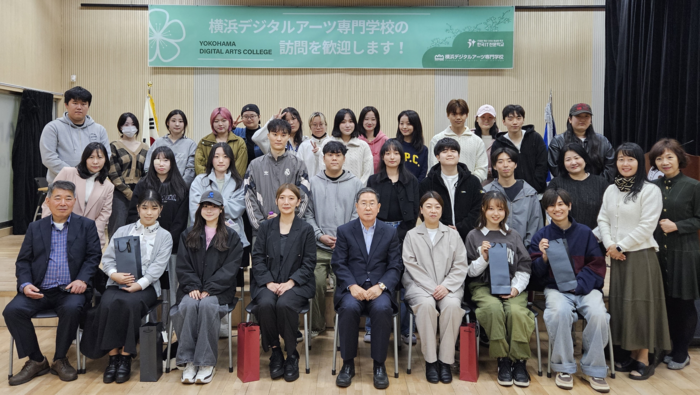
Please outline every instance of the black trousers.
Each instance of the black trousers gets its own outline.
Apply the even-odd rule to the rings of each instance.
[[[299,296],[291,289],[285,292],[282,296],[278,296],[267,288],[262,288],[256,296],[253,312],[258,320],[260,327],[263,348],[266,352],[270,346],[279,346],[279,339],[281,335],[285,344],[285,349],[288,356],[293,354],[296,350],[296,342],[299,325],[299,313],[308,301],[306,298]]]
[[[85,294],[72,294],[64,292],[56,288],[39,291],[45,295],[40,299],[31,299],[22,294],[16,295],[2,313],[9,331],[15,341],[19,359],[24,358],[40,351],[39,345],[31,317],[41,311],[48,310],[55,310],[59,319],[57,328],[54,360],[65,358],[72,342],[76,337],[76,332],[79,326],[86,300]]]
[[[340,301],[337,308],[341,355],[344,361],[354,359],[357,355],[360,317],[364,314],[370,318],[372,327],[371,346],[371,356],[374,361],[382,364],[386,360],[390,336],[393,329],[392,320],[393,310],[390,295],[386,292],[382,293],[378,298],[370,301],[360,301],[354,298],[348,291]],[[362,285],[366,289],[370,287]]]

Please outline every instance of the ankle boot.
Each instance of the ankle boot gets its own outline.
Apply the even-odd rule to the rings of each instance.
[[[129,380],[131,371],[131,355],[119,355],[120,361],[116,372],[115,379],[116,383],[120,384],[125,382]]]
[[[115,381],[116,374],[118,367],[120,359],[120,355],[109,356],[109,363],[105,371],[104,370],[103,381],[105,383],[111,383]]]

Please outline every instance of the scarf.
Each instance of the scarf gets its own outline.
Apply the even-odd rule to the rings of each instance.
[[[635,181],[636,176],[628,177],[623,177],[619,175],[615,177],[614,182],[615,184],[621,192],[630,192],[631,188]]]

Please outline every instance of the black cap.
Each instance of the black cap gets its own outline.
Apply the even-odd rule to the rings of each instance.
[[[588,104],[584,103],[579,103],[572,106],[569,113],[569,116],[573,116],[578,115],[583,113],[587,113],[592,115],[592,111],[590,106]]]
[[[200,201],[200,205],[206,202],[211,203],[218,206],[222,206],[224,205],[223,200],[223,198],[219,191],[208,191],[202,194]]]
[[[258,116],[260,115],[260,111],[257,105],[255,104],[248,104],[244,106],[241,111],[241,115],[244,113],[248,111],[252,111],[255,112]]]

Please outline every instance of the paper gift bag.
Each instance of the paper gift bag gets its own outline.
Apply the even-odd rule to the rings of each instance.
[[[140,360],[140,382],[157,382],[161,376],[163,371],[162,359],[161,359],[163,348],[163,342],[161,334],[162,328],[162,323],[159,322],[155,323],[146,323],[140,327],[140,350],[139,354]]]
[[[492,247],[488,250],[489,260],[491,295],[509,295],[511,291],[510,271],[508,259],[508,253],[506,244],[502,243],[492,243]]]
[[[460,372],[459,379],[465,381],[476,382],[479,374],[477,349],[476,330],[476,323],[469,323],[460,327]]]
[[[243,382],[259,381],[260,377],[260,326],[254,323],[245,322],[238,324],[237,374],[238,378]]]
[[[136,282],[142,277],[142,266],[140,244],[140,240],[139,236],[127,236],[114,239],[115,259],[118,273],[129,273],[134,276]],[[120,289],[126,286],[124,285],[120,285]]]
[[[568,253],[568,249],[565,240],[561,239],[549,240],[549,247],[546,251],[549,263],[555,278],[559,292],[567,292],[575,290],[577,286],[577,280],[574,272],[573,265]]]

